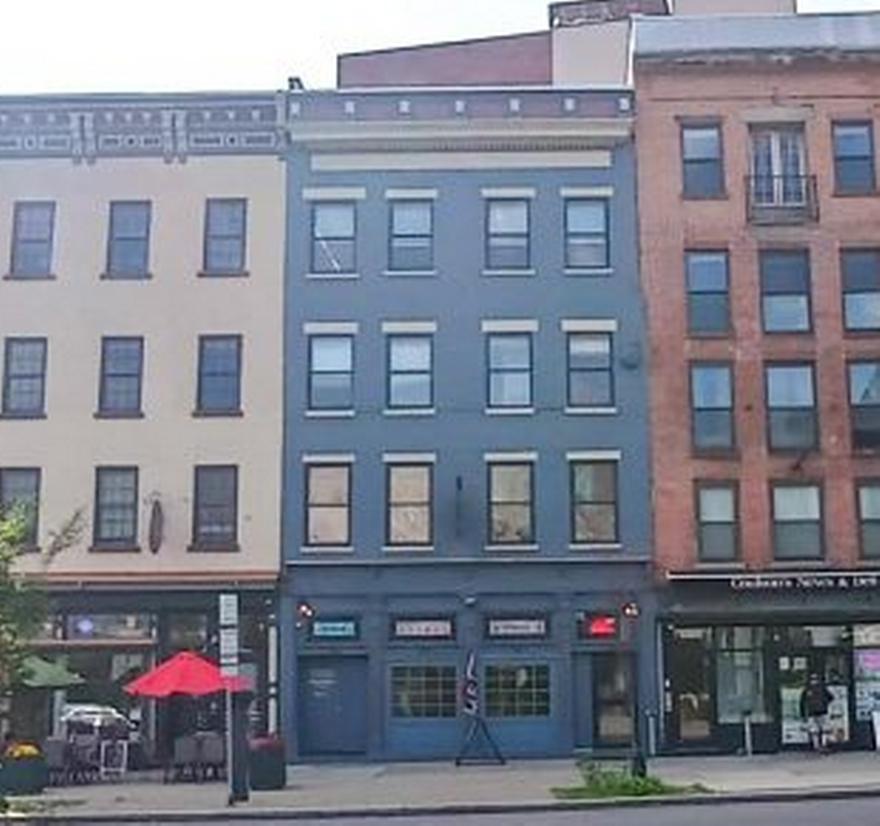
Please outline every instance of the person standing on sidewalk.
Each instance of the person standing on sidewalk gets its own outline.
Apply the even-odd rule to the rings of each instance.
[[[825,753],[827,749],[825,740],[827,716],[833,696],[816,673],[810,673],[806,686],[801,693],[800,704],[800,714],[806,725],[810,743],[812,749],[821,753]]]

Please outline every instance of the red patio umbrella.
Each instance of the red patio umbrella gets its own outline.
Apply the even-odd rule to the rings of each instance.
[[[123,689],[129,694],[153,697],[166,697],[173,694],[206,695],[225,690],[242,691],[250,687],[243,677],[224,677],[218,665],[191,651],[182,651],[169,658],[126,685]]]

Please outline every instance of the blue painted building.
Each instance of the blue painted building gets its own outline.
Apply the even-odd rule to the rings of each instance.
[[[283,726],[295,760],[355,756],[371,759],[448,758],[460,753],[467,725],[460,701],[467,659],[473,654],[481,714],[505,756],[539,756],[625,747],[644,737],[657,695],[650,571],[651,543],[644,324],[638,285],[632,95],[628,90],[444,90],[291,92],[288,98],[289,135],[285,332],[284,565],[280,619]]]

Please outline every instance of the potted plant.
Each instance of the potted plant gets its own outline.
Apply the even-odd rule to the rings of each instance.
[[[12,741],[4,749],[0,763],[0,795],[29,795],[42,793],[46,785],[48,773],[44,755],[38,746],[30,742]]]

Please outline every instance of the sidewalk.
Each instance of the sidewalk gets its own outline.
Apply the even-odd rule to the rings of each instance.
[[[250,800],[231,809],[226,806],[226,785],[218,782],[162,784],[158,775],[77,787],[51,788],[39,799],[48,809],[39,819],[87,823],[159,815],[184,820],[202,816],[216,822],[228,817],[296,816],[365,813],[439,813],[443,811],[539,809],[558,805],[550,792],[551,787],[576,785],[580,778],[573,760],[514,761],[503,766],[471,765],[456,767],[452,762],[334,765],[297,765],[288,768],[288,788],[278,792],[252,792]],[[824,757],[810,754],[772,755],[750,757],[697,757],[657,758],[650,761],[648,771],[676,785],[701,784],[719,795],[739,799],[757,797],[766,799],[880,793],[880,753],[852,753]]]

